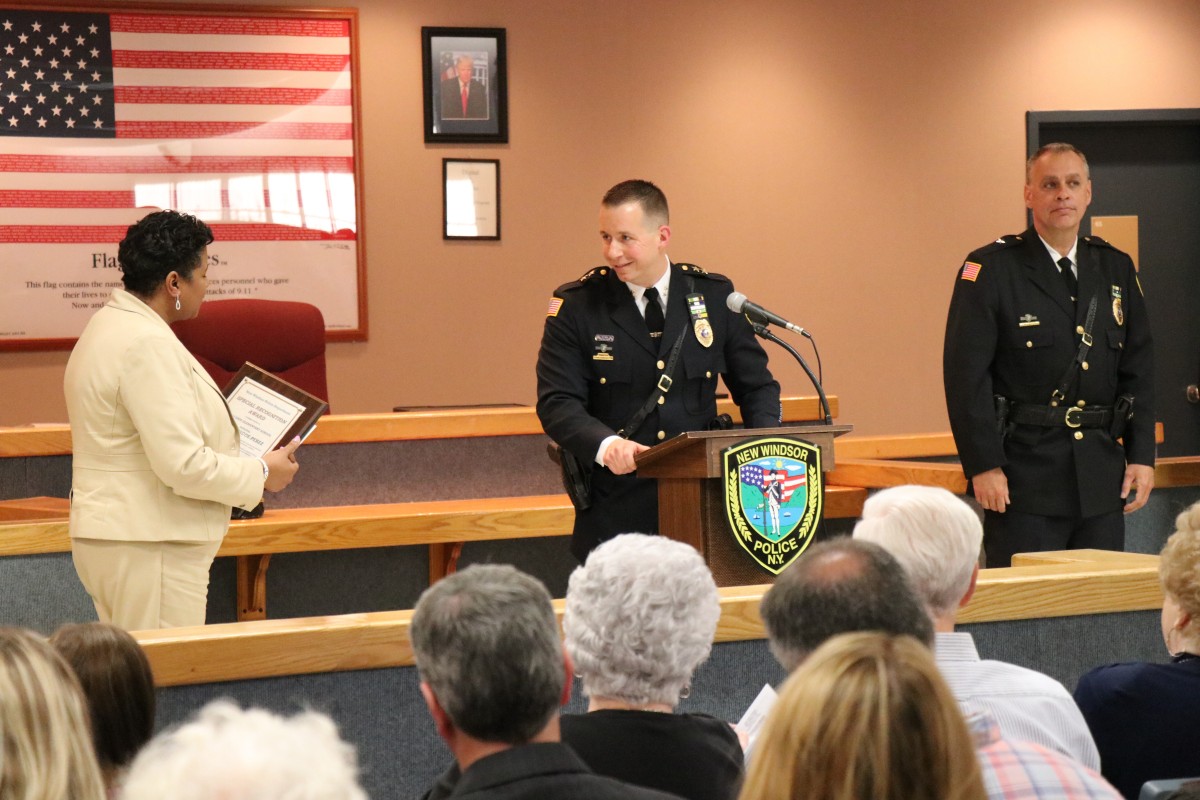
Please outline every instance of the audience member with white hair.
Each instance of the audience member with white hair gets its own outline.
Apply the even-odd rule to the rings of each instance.
[[[104,800],[105,791],[92,743],[86,703],[75,677],[68,666],[43,638],[23,629],[0,627],[0,797],[4,800]]]
[[[978,561],[983,534],[981,520],[967,504],[944,489],[924,486],[901,486],[880,491],[868,499],[853,534],[854,540],[874,542],[889,551],[903,566],[933,620],[936,633],[935,651],[937,663],[965,714],[988,712],[996,719],[1003,737],[1033,742],[1067,755],[1092,769],[1100,769],[1100,759],[1091,733],[1072,697],[1061,684],[1045,674],[1002,661],[980,659],[971,634],[954,630],[958,609],[966,605],[974,593],[979,572]]]
[[[366,800],[367,795],[358,783],[355,748],[340,739],[334,723],[324,714],[308,711],[286,718],[262,709],[241,709],[227,700],[217,700],[204,707],[192,720],[153,739],[140,753],[129,770],[121,800],[333,800]]]
[[[692,674],[710,655],[720,611],[717,587],[703,559],[693,547],[659,536],[624,534],[600,544],[570,576],[563,625],[566,646],[589,701],[587,714],[564,714],[560,721],[562,738],[597,773],[695,800],[728,800],[736,795],[743,768],[742,749],[729,723],[707,715],[673,713],[681,698],[689,696]]]

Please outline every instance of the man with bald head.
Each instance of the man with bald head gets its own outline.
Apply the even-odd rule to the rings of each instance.
[[[910,635],[930,647],[934,641],[931,621],[900,564],[886,550],[874,544],[842,537],[812,545],[799,559],[780,574],[761,602],[760,612],[767,631],[771,650],[784,668],[791,672],[814,650],[827,640],[839,634],[863,631],[880,631],[895,635]]]

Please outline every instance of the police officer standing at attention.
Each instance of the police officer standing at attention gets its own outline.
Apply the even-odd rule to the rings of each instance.
[[[970,254],[958,273],[949,312],[944,348],[944,384],[951,426],[964,471],[984,512],[987,567],[1009,566],[1013,553],[1075,548],[1124,549],[1124,513],[1143,507],[1153,487],[1155,450],[1151,333],[1141,289],[1130,257],[1096,236],[1078,237],[1081,221],[1093,194],[1085,155],[1070,144],[1043,145],[1027,163],[1024,195],[1034,226],[1020,235],[1008,235]]]
[[[716,388],[719,374],[740,408],[746,428],[778,426],[781,417],[780,388],[768,369],[767,357],[746,318],[726,309],[726,299],[734,289],[730,279],[689,264],[672,263],[666,254],[671,235],[666,197],[658,187],[644,180],[629,180],[612,187],[602,199],[599,218],[603,258],[607,263],[558,288],[551,299],[537,363],[538,394],[537,413],[546,433],[562,447],[562,456],[590,471],[590,484],[572,498],[577,506],[571,551],[581,562],[596,545],[622,532],[658,532],[657,481],[637,478],[635,455],[681,432],[709,428],[717,417]]]

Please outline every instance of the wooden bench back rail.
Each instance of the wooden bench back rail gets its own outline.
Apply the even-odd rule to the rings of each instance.
[[[842,454],[855,451],[841,443],[852,444],[853,440],[847,437],[838,442],[838,458],[836,468],[825,475],[829,486],[853,486],[874,489],[910,484],[939,486],[959,495],[965,494],[968,484],[958,463],[934,463],[886,459],[874,459]],[[1200,456],[1157,458],[1155,469],[1155,487],[1164,488],[1200,485]]]
[[[134,633],[151,661],[158,684],[164,686],[208,683],[290,675],[407,666],[414,664],[409,636],[412,612],[408,610],[286,620],[268,620]],[[964,623],[1148,610],[1162,607],[1155,556],[1087,551],[1024,556],[1026,566],[982,571],[976,594],[959,619]],[[721,588],[721,614],[716,637],[717,642],[763,639],[765,635],[757,609],[767,585]],[[554,602],[561,616],[562,600]]]
[[[266,614],[266,578],[271,554],[395,546],[422,545],[430,547],[429,576],[432,583],[455,569],[463,544],[469,542],[570,535],[575,512],[565,494],[273,510],[268,510],[261,519],[234,521],[217,555],[237,557],[238,619],[264,619]],[[64,499],[57,501],[62,511],[60,519],[0,524],[0,557],[70,551]],[[826,518],[856,518],[860,513],[867,491],[856,487],[828,487],[825,499]],[[44,509],[51,498],[37,498],[32,505]]]
[[[317,444],[526,435],[542,435],[542,428],[532,407],[517,406],[498,408],[458,408],[388,413],[325,415],[305,444]],[[0,457],[16,457],[65,455],[71,452],[70,430],[66,424],[0,427]],[[812,422],[823,419],[817,397],[798,396],[782,398],[782,420],[787,423]],[[718,413],[727,413],[740,423],[740,413],[731,400],[718,400]],[[838,398],[831,394],[829,401],[834,417],[838,415]]]

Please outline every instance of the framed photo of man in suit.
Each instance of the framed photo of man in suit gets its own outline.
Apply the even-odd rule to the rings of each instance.
[[[428,143],[504,143],[508,142],[505,42],[505,28],[466,28],[422,27],[425,139]]]

